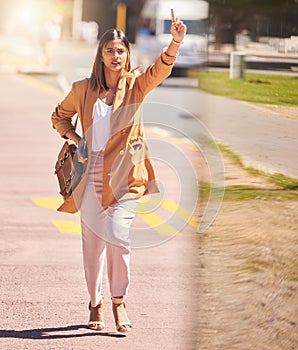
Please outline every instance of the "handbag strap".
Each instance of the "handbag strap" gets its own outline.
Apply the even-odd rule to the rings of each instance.
[[[74,125],[74,130],[76,130],[79,116],[77,115]]]
[[[84,96],[84,100],[83,111],[83,115],[84,115],[86,100],[87,90],[88,84],[88,80],[86,77],[87,84]],[[74,124],[74,130],[76,130],[79,117],[78,113]]]

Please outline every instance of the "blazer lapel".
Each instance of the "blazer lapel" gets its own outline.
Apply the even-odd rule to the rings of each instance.
[[[88,132],[89,134],[89,128],[91,131],[91,129],[93,122],[94,107],[97,100],[99,94],[98,90],[94,91],[90,86],[88,83],[88,87],[87,89],[85,102],[83,112],[83,116],[84,132]]]
[[[115,98],[114,98],[112,110],[113,112],[120,107],[120,106],[123,102],[125,96],[126,84],[126,76],[124,75],[119,81],[117,89]]]

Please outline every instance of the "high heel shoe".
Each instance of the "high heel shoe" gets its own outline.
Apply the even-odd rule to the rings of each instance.
[[[112,308],[116,326],[117,331],[122,333],[126,333],[130,331],[132,327],[132,325],[129,320],[126,311],[126,305],[123,297],[118,298],[112,297]]]
[[[88,324],[88,328],[99,331],[103,330],[105,325],[104,324],[104,315],[103,317],[104,307],[103,300],[101,300],[101,301],[96,307],[92,307],[91,305],[91,301],[89,304],[90,315]]]

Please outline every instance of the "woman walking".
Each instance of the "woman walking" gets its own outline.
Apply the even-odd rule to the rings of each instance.
[[[130,46],[127,38],[120,30],[112,29],[104,33],[100,39],[90,78],[73,83],[71,91],[57,107],[52,115],[52,124],[61,136],[78,144],[78,154],[80,162],[87,162],[85,175],[70,197],[65,200],[58,210],[71,213],[80,211],[82,232],[83,261],[87,286],[90,297],[89,307],[90,313],[88,327],[95,330],[104,330],[104,306],[102,292],[103,268],[106,261],[114,317],[117,331],[125,333],[132,327],[126,312],[125,297],[128,293],[130,278],[130,244],[129,231],[140,197],[150,193],[159,192],[155,180],[155,173],[146,141],[145,140],[140,106],[148,92],[161,83],[170,74],[181,44],[186,33],[186,26],[174,14],[172,9],[172,21],[171,28],[172,40],[169,45],[153,64],[142,73],[130,69]],[[77,134],[72,124],[72,118],[76,113],[79,117],[83,134],[83,139]],[[85,139],[88,147],[88,157],[85,158],[80,150]]]

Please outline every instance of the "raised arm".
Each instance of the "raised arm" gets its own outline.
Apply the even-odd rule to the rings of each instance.
[[[179,48],[183,41],[186,34],[187,28],[186,26],[179,18],[175,17],[174,9],[171,9],[171,14],[172,22],[170,30],[173,38],[166,51],[166,53],[170,56],[176,56],[178,53]]]
[[[165,79],[170,75],[174,63],[178,54],[179,47],[180,47],[186,34],[187,28],[185,24],[177,18],[175,18],[174,10],[171,9],[172,24],[170,30],[172,35],[172,39],[169,45],[166,49],[157,59],[155,63],[148,67],[145,71],[138,79],[138,83],[140,87],[144,94],[146,94],[161,83]]]

